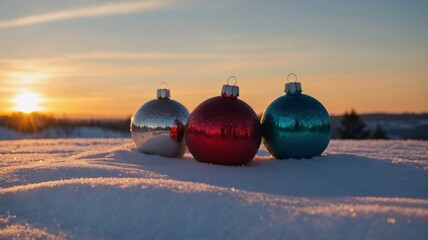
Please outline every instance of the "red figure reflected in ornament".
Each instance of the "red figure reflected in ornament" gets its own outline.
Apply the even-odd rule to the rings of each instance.
[[[177,119],[174,122],[174,127],[173,125],[170,129],[170,138],[175,141],[177,141],[177,142],[182,140],[185,126]]]
[[[244,165],[250,162],[257,152],[261,141],[261,130],[259,120],[256,114],[248,104],[238,99],[240,87],[228,84],[223,86],[221,96],[211,98],[201,103],[190,115],[186,125],[186,130],[185,137],[189,150],[196,160],[200,162],[227,165]],[[229,77],[228,82],[232,78],[236,80],[236,77]]]

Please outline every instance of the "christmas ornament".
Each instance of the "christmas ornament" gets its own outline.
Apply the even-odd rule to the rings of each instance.
[[[228,79],[227,85],[223,85],[221,96],[211,98],[201,103],[190,115],[186,125],[187,125],[185,137],[189,150],[196,160],[200,162],[227,165],[244,165],[251,161],[257,152],[261,141],[261,133],[260,124],[257,115],[249,105],[238,99],[239,93],[239,88],[236,84],[237,80],[233,76]],[[229,79],[235,79],[235,85],[229,85]]]
[[[310,158],[321,154],[326,148],[330,140],[330,132],[331,128],[329,115],[327,111],[321,103],[315,99],[307,95],[302,94],[301,83],[297,82],[297,76],[294,74],[289,74],[287,79],[294,75],[296,81],[286,83],[285,88],[286,95],[278,98],[268,106],[261,120],[263,135],[263,142],[269,152],[277,159],[296,158]]]
[[[164,87],[157,90],[157,98],[146,103],[138,109],[131,121],[131,133],[134,143],[139,151],[148,154],[158,155],[168,157],[179,157],[183,156],[187,149],[184,140],[184,123],[188,120],[189,112],[184,106],[178,102],[170,99],[170,90],[166,88],[166,83],[161,83]]]

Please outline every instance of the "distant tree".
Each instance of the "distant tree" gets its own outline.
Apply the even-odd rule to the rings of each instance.
[[[344,114],[341,121],[341,126],[338,130],[338,132],[342,139],[367,139],[369,136],[370,132],[367,130],[365,130],[366,125],[362,119],[360,117],[355,111],[354,109],[351,109],[351,111]]]
[[[372,138],[375,139],[388,139],[388,136],[387,138],[386,134],[381,127],[380,124],[377,124],[377,125]]]

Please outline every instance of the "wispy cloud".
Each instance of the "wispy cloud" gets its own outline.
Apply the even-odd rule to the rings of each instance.
[[[213,60],[223,61],[228,60],[235,61],[245,59],[258,59],[262,61],[267,61],[271,60],[276,61],[279,59],[294,59],[294,61],[298,61],[300,59],[306,60],[309,58],[316,58],[325,56],[325,52],[319,52],[301,51],[297,52],[281,51],[268,51],[262,52],[256,51],[252,52],[248,51],[244,52],[227,52],[221,53],[217,52],[126,52],[104,51],[96,51],[94,52],[76,53],[67,55],[47,57],[43,58],[0,58],[0,68],[2,65],[6,66],[11,64],[23,66],[29,63],[49,63],[68,62],[72,61],[76,62],[84,60],[94,60],[98,61],[109,60],[133,60],[137,61],[142,60],[158,60],[167,61],[171,60],[176,61],[176,60],[203,61],[209,61]]]
[[[70,9],[57,11],[34,15],[11,19],[0,21],[0,29],[38,24],[63,20],[81,18],[98,17],[96,16],[116,15],[144,11],[161,8],[167,6],[171,4],[171,2],[166,0],[157,0],[155,1],[137,1],[113,3]]]
[[[149,52],[141,53],[119,52],[92,52],[88,53],[75,54],[66,56],[66,60],[71,59],[69,60],[78,59],[76,60],[93,59],[95,60],[100,59],[108,59],[125,60],[123,59],[132,60],[155,60],[159,59],[164,60],[174,60],[178,59],[187,60],[205,60],[220,59],[229,58],[233,56],[232,54],[210,53],[185,53],[163,52]]]

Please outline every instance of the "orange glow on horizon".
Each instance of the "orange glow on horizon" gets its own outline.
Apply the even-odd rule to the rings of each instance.
[[[43,101],[42,100],[37,93],[31,92],[23,92],[18,94],[13,98],[13,102],[15,103],[14,110],[21,112],[28,113],[34,112],[42,110],[42,108],[39,104]]]

